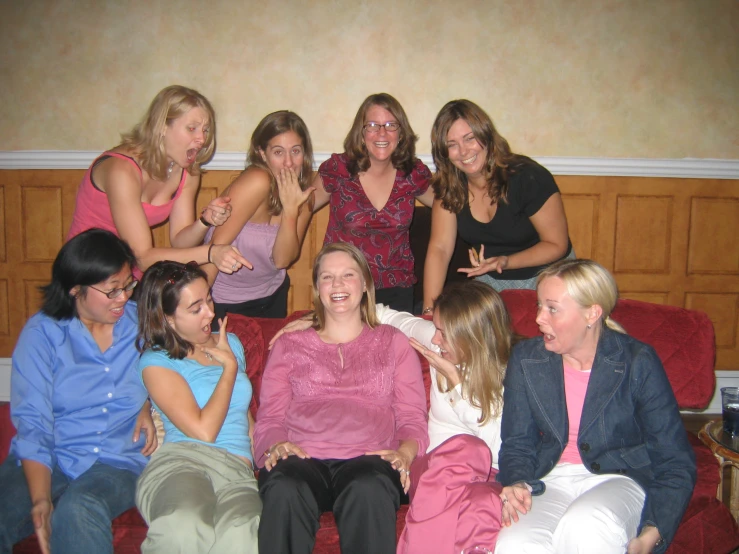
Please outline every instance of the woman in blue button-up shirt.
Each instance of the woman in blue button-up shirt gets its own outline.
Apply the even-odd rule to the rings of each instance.
[[[92,229],[78,235],[63,246],[53,264],[51,283],[43,288],[43,309],[28,320],[21,334],[12,357],[11,390],[11,417],[18,432],[12,442],[9,456],[0,468],[0,553],[11,553],[13,543],[35,532],[43,553],[113,553],[110,520],[133,506],[136,480],[157,443],[146,391],[136,373],[138,354],[135,345],[137,322],[135,303],[128,303],[136,283],[131,274],[136,260],[128,245],[108,231]]]

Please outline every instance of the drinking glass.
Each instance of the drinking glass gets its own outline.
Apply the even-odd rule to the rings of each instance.
[[[726,387],[721,388],[722,400],[723,431],[732,437],[739,436],[739,387]]]

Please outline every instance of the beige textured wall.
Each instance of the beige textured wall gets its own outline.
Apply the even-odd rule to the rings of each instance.
[[[148,0],[0,0],[0,149],[101,150],[112,145],[139,118],[158,89],[176,82],[197,88],[213,102],[218,114],[218,146],[220,151],[244,151],[253,126],[269,111],[288,107],[302,115],[311,130],[316,151],[338,151],[360,101],[372,92],[389,91],[403,103],[420,138],[418,153],[429,153],[429,129],[438,109],[451,98],[467,97],[483,105],[515,149],[530,155],[620,157],[739,159],[739,2],[733,0],[401,0],[165,1]]]

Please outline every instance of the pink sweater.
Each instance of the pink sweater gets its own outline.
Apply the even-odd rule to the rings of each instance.
[[[275,343],[264,371],[254,439],[255,456],[260,467],[264,464],[264,451],[276,443],[287,440],[300,446],[312,457],[320,459],[349,459],[376,450],[397,448],[401,440],[414,439],[418,444],[419,453],[424,453],[428,445],[426,402],[420,363],[402,332],[390,326],[381,325],[373,329],[366,327],[358,337],[347,344],[325,344],[314,329],[286,334]]]

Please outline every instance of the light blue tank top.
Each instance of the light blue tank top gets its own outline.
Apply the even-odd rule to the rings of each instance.
[[[238,363],[238,371],[227,414],[222,427],[214,443],[205,442],[189,437],[176,427],[162,410],[155,405],[161,416],[165,432],[164,443],[191,441],[224,449],[234,454],[248,458],[253,463],[249,433],[247,414],[252,395],[252,386],[245,372],[245,358],[243,346],[235,334],[228,333],[228,341]],[[188,359],[177,360],[172,358],[165,352],[149,349],[142,354],[138,366],[141,380],[144,367],[155,366],[167,368],[179,373],[187,382],[199,407],[203,408],[210,398],[223,372],[223,366],[204,366],[196,361]]]

